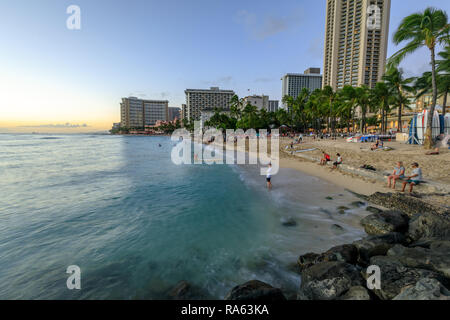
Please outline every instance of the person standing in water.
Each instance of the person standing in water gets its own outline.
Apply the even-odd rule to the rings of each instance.
[[[267,187],[270,191],[272,188],[271,179],[272,167],[271,163],[269,163],[266,174]]]

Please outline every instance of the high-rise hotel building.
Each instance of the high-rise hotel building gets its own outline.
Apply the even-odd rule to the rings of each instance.
[[[327,0],[324,52],[323,86],[331,86],[334,90],[341,89],[346,85],[357,86],[366,85],[373,88],[377,82],[381,80],[385,70],[389,29],[390,10],[391,0]]]
[[[121,110],[121,126],[131,128],[143,128],[146,126],[150,126],[155,125],[158,120],[167,121],[168,119],[168,101],[164,100],[144,100],[133,97],[123,98],[120,104]]]
[[[230,110],[230,102],[231,98],[235,95],[234,91],[230,90],[221,90],[217,87],[211,87],[209,90],[205,89],[185,89],[186,101],[186,112],[182,114],[187,120],[192,121],[199,121],[201,118],[201,111],[211,111],[215,109],[224,110]]]

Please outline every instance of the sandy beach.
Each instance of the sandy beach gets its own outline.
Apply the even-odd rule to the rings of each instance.
[[[450,194],[450,151],[441,147],[439,155],[425,155],[426,151],[420,146],[407,144],[399,142],[385,142],[383,146],[392,148],[391,151],[378,150],[374,151],[370,150],[372,143],[348,143],[344,139],[332,140],[317,140],[307,137],[303,143],[294,145],[294,150],[289,149],[292,139],[282,138],[280,142],[280,163],[282,167],[295,169],[334,183],[352,191],[367,195],[377,192],[394,192],[394,190],[386,188],[386,180],[385,176],[391,173],[397,161],[403,161],[406,169],[406,175],[411,174],[411,162],[418,162],[423,172],[425,182],[414,190],[419,193],[430,194],[437,192]],[[332,170],[331,165],[324,167],[317,164],[322,155],[322,151],[327,152],[334,161],[338,152],[342,155],[344,165],[338,170]],[[450,195],[437,197],[438,201],[450,207]],[[374,167],[377,171],[370,171],[359,168],[365,164]],[[401,184],[397,183],[396,192],[400,192]],[[296,151],[314,149],[313,151],[299,152]]]

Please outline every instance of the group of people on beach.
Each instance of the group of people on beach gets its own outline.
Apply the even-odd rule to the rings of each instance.
[[[409,192],[412,193],[414,186],[419,185],[422,181],[422,171],[417,162],[411,163],[412,171],[410,176],[406,176],[406,170],[404,166],[402,161],[398,161],[394,169],[392,174],[388,176],[387,181],[388,182],[387,187],[390,188],[395,189],[396,184],[397,180],[402,180],[402,192],[404,192],[408,184],[410,185]]]
[[[320,161],[320,165],[327,165],[328,162],[331,162],[331,156],[324,151],[323,150],[323,155]],[[336,155],[337,158],[335,162],[333,162],[333,169],[337,169],[339,165],[341,165],[343,161],[342,157],[339,152]]]

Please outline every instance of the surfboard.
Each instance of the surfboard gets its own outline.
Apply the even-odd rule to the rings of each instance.
[[[433,115],[432,126],[432,137],[435,138],[439,136],[440,134],[440,123],[439,114],[436,110]]]
[[[422,144],[423,144],[424,139],[425,135],[425,128],[426,123],[427,113],[425,110],[417,115],[417,124],[416,122],[417,128],[417,138],[419,143]]]
[[[448,135],[449,133],[450,135],[450,113],[447,113],[444,117],[444,121],[445,123],[444,128],[445,126],[444,133]]]

